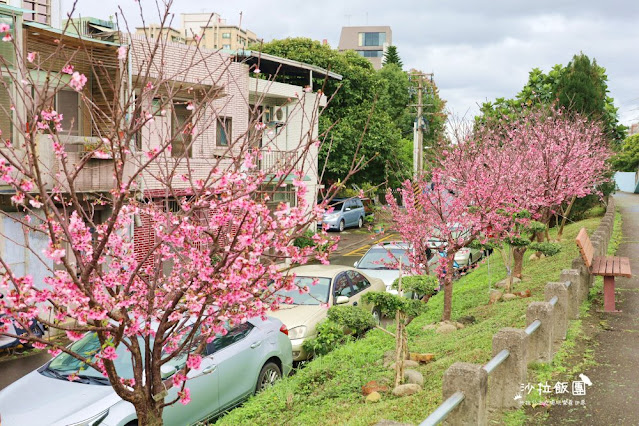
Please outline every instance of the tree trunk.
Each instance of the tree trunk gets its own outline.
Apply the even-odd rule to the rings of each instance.
[[[522,277],[523,262],[525,251],[526,253],[527,248],[525,245],[520,247],[513,247],[513,260],[514,258],[513,272],[512,276],[521,279]]]
[[[569,215],[573,205],[576,200],[576,196],[573,196],[566,210],[562,215],[562,219],[560,227],[558,231],[557,237],[557,241],[561,241],[561,239],[568,215]]]
[[[163,426],[162,412],[162,408],[158,408],[155,401],[150,402],[144,401],[140,404],[135,404],[136,414],[138,418],[138,425],[151,426]]]
[[[450,321],[452,312],[452,306],[453,284],[452,280],[454,271],[453,270],[454,254],[448,254],[449,258],[447,260],[446,274],[444,278],[444,304],[442,320],[445,321]]]
[[[395,369],[395,381],[394,387],[399,386],[403,380],[404,370],[404,346],[403,342],[404,336],[404,324],[403,315],[397,310],[396,317],[397,328],[396,333],[396,351],[395,362],[396,360]]]

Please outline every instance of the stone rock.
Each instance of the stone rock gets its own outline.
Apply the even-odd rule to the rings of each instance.
[[[470,315],[466,316],[464,316],[459,318],[457,321],[463,324],[468,325],[473,324],[476,322],[476,318],[474,316]]]
[[[408,383],[410,384],[403,384],[398,386],[393,389],[392,394],[400,397],[412,395],[422,390],[422,388],[420,385],[416,384]]]
[[[409,360],[404,360],[404,367],[405,369],[410,368],[414,368],[419,366],[419,364],[417,361]],[[396,364],[396,363],[392,362],[394,363],[390,364],[389,369],[394,370],[395,370]]]
[[[496,283],[495,286],[499,288],[506,288],[507,280],[509,279],[505,279]],[[512,285],[515,285],[521,282],[521,279],[516,277],[513,277],[512,280]]]
[[[443,324],[437,328],[436,331],[437,333],[442,334],[447,334],[449,333],[457,330],[457,328],[455,325],[449,324]]]
[[[374,391],[367,395],[366,399],[365,399],[367,403],[375,403],[381,400],[381,394],[378,392]]]
[[[546,255],[542,253],[541,254],[539,258],[542,259],[546,258]]]
[[[389,390],[388,386],[382,385],[375,381],[369,381],[369,382],[362,386],[362,394],[365,396],[369,395],[372,393],[386,392]]]
[[[490,296],[489,304],[494,304],[501,299],[503,293],[501,291],[497,290],[491,290],[490,293],[489,298]]]
[[[438,326],[438,324],[429,324],[421,328],[425,331],[430,330],[435,330]]]
[[[409,384],[416,384],[420,386],[423,386],[424,380],[423,375],[419,372],[415,370],[410,369],[406,369],[405,371],[404,369],[404,381]]]
[[[463,329],[465,327],[464,324],[460,323],[461,322],[456,322],[454,325],[459,329]]]
[[[529,256],[529,261],[534,261],[539,259],[539,257],[534,253]]]
[[[506,301],[517,299],[518,297],[517,295],[510,293],[506,293],[508,294],[504,294],[502,297],[503,300]]]

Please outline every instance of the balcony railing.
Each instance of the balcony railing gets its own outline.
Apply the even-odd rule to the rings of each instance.
[[[286,167],[291,165],[296,160],[297,152],[293,151],[268,150],[262,150],[262,157],[260,161],[260,171],[271,172],[276,170],[280,170]]]

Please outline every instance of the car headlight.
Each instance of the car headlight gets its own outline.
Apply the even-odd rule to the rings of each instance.
[[[71,424],[67,425],[68,426],[95,426],[100,424],[107,416],[109,412],[109,409],[107,409],[102,412],[85,420]]]
[[[291,340],[299,339],[305,337],[307,329],[307,327],[305,326],[300,326],[289,329],[288,337]]]
[[[331,220],[335,219],[340,215],[336,213],[332,213],[324,216],[324,219],[327,220]]]

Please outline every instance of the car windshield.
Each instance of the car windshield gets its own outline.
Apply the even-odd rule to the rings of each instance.
[[[65,378],[69,375],[75,374],[92,378],[105,378],[102,374],[85,363],[70,355],[63,352],[52,360],[48,365],[47,369]],[[96,333],[89,333],[70,346],[70,350],[86,358],[94,357],[101,349],[100,342]],[[116,349],[117,358],[113,361],[119,376],[123,378],[133,378],[133,371],[131,361],[131,355],[125,345],[121,344]],[[140,338],[140,344],[143,345],[144,341]]]
[[[329,292],[331,280],[330,278],[321,278],[297,276],[294,282],[300,288],[309,287],[309,292],[300,294],[300,291],[296,289],[288,291],[281,290],[276,293],[279,296],[284,298],[289,297],[292,299],[294,305],[319,305],[323,303],[328,303]],[[317,280],[316,284],[312,285],[315,280]]]
[[[357,266],[363,269],[390,269],[395,270],[399,269],[399,261],[401,260],[402,265],[410,265],[410,260],[406,249],[395,248],[391,249],[381,248],[372,248],[362,257]]]

